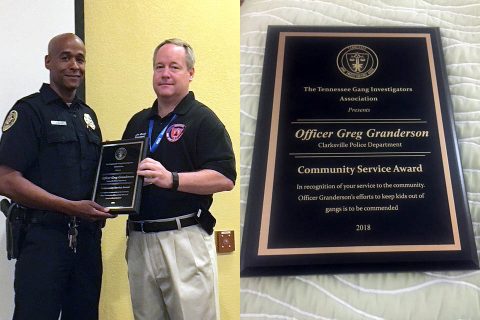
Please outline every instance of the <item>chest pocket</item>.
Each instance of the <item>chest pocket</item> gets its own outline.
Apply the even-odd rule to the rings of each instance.
[[[62,166],[71,166],[78,165],[78,161],[80,157],[80,150],[78,137],[73,129],[66,126],[61,126],[48,128],[46,135],[47,148],[46,149],[46,157],[51,157],[51,161],[55,161],[57,165]]]
[[[89,160],[97,161],[100,155],[101,141],[100,137],[95,134],[92,132],[88,132],[87,137],[88,145],[88,149],[85,155],[85,158]]]

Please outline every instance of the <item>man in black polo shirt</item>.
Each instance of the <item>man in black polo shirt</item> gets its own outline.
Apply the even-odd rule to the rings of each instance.
[[[84,77],[85,65],[85,48],[82,40],[72,33],[57,35],[49,42],[45,65],[50,72],[50,84],[43,84],[39,92],[20,99],[8,113],[3,125],[0,143],[0,193],[23,207],[14,210],[16,216],[24,225],[23,241],[19,243],[20,251],[15,268],[15,308],[13,320],[47,319],[58,319],[61,313],[63,319],[98,319],[98,310],[102,273],[101,248],[101,226],[106,218],[112,217],[106,209],[89,200],[91,196],[99,157],[101,134],[95,112],[75,95]]]
[[[151,108],[139,112],[131,118],[124,133],[123,139],[149,136],[149,150],[147,158],[139,164],[138,174],[144,177],[140,215],[130,215],[128,224],[129,236],[127,247],[128,271],[135,319],[170,319],[183,320],[200,319],[204,320],[219,319],[217,289],[216,254],[212,236],[214,219],[208,210],[213,201],[212,194],[233,189],[236,177],[235,161],[230,138],[223,124],[210,109],[195,99],[193,92],[189,92],[189,84],[194,75],[194,54],[191,46],[179,39],[170,39],[161,43],[154,51],[153,72],[153,87],[157,97]]]

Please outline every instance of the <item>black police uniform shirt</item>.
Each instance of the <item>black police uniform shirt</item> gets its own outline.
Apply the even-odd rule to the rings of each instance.
[[[8,113],[2,128],[2,136],[0,142],[0,163],[22,173],[24,177],[36,185],[55,195],[72,200],[82,200],[91,198],[100,153],[101,139],[101,133],[96,116],[93,110],[76,96],[69,107],[48,84],[43,84],[38,93],[20,99]]]
[[[134,115],[129,122],[123,135],[123,139],[148,137],[149,120],[153,120],[154,124],[151,137],[152,145],[160,132],[166,127],[165,133],[157,149],[152,154],[149,149],[146,156],[160,162],[167,170],[177,172],[191,172],[206,169],[215,170],[234,182],[236,178],[235,161],[231,140],[225,127],[212,110],[195,99],[193,92],[189,92],[171,113],[163,118],[159,118],[157,100],[153,103],[152,107],[141,111]],[[200,209],[208,210],[213,200],[212,195],[199,195],[162,188],[151,185],[143,186],[140,214],[130,216],[130,220],[149,220],[170,218],[196,212]]]

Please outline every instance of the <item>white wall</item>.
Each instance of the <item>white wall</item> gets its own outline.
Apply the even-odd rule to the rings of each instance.
[[[54,0],[42,1],[20,0],[0,0],[0,120],[2,124],[6,114],[16,101],[20,98],[37,91],[40,87],[42,82],[48,82],[48,73],[44,66],[44,57],[47,52],[48,41],[55,35],[66,32],[74,32],[75,28],[74,13],[74,0]],[[6,251],[5,220],[3,214],[0,214],[0,320],[12,319],[14,303],[13,282],[14,266],[15,260],[8,261],[6,257]]]

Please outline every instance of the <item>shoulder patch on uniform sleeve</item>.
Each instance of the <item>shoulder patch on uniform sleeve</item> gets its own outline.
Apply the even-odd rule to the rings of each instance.
[[[11,110],[7,116],[2,127],[2,131],[4,132],[11,128],[15,123],[18,118],[18,112],[15,110]]]

